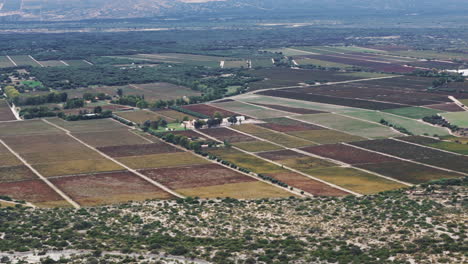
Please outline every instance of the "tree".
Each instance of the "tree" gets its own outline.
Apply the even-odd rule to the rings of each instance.
[[[233,125],[237,123],[238,121],[236,116],[232,116],[228,118],[228,122],[229,122]]]
[[[206,123],[205,121],[201,120],[199,120],[199,119],[194,122],[194,127],[197,129],[199,129],[203,127]]]
[[[151,121],[150,125],[151,129],[156,130],[158,130],[159,126],[159,122],[157,121]]]
[[[102,107],[101,106],[97,106],[95,107],[93,112],[97,114],[102,113]]]
[[[119,88],[117,90],[117,95],[120,97],[124,96],[123,95],[123,89]]]
[[[216,119],[221,119],[222,121],[223,117],[222,114],[220,112],[216,111],[213,116],[215,120]]]

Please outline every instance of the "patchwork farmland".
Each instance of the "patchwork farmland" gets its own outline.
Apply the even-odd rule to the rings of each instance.
[[[468,175],[468,139],[454,136],[457,132],[452,126],[466,128],[466,112],[462,105],[468,97],[465,92],[468,88],[464,82],[450,82],[440,87],[432,87],[437,78],[406,75],[416,67],[448,66],[441,62],[422,61],[418,58],[397,56],[395,52],[355,47],[292,47],[278,50],[288,57],[269,54],[254,59],[175,53],[125,55],[106,59],[142,61],[155,67],[160,64],[187,65],[239,72],[256,80],[242,84],[223,84],[222,96],[204,99],[206,91],[188,86],[164,82],[100,85],[70,89],[66,94],[73,99],[81,99],[91,94],[91,101],[81,107],[62,110],[65,115],[81,115],[84,111],[91,114],[98,105],[102,111],[111,110],[113,118],[72,121],[56,118],[17,120],[6,100],[0,99],[0,194],[41,207],[85,207],[148,200],[167,200],[188,197],[211,199],[230,197],[240,199],[328,196],[366,195],[405,188],[435,180],[458,178]],[[39,60],[27,55],[0,57],[0,67],[72,67],[89,69],[96,60]],[[122,94],[148,99],[148,106],[119,105]],[[446,125],[427,123],[425,117],[440,117]],[[32,89],[27,96],[43,96],[49,93]],[[289,62],[292,67],[276,67],[277,62]],[[106,95],[104,100],[92,98],[96,94]],[[46,107],[58,107],[62,103],[49,103]],[[195,120],[205,120],[197,127]],[[208,122],[222,118],[218,123]],[[158,101],[165,103],[157,107]],[[212,77],[203,75],[204,80]]]

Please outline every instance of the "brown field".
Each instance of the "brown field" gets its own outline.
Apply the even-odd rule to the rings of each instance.
[[[16,119],[16,118],[9,107],[8,103],[4,100],[0,100],[0,122],[3,121],[17,120]]]
[[[303,138],[319,144],[331,144],[343,142],[349,142],[363,140],[365,139],[357,136],[356,136],[333,130],[310,130],[308,131],[304,131],[288,132],[288,134],[301,138]]]
[[[38,177],[27,167],[23,165],[19,165],[21,166],[1,167],[0,168],[0,182],[18,181],[23,180],[37,179]]]
[[[217,164],[206,164],[204,165],[196,165],[180,167],[146,170],[140,171],[145,175],[166,186],[174,190],[188,188],[203,187],[245,182],[252,182],[256,181],[255,179],[244,175],[240,173]]]
[[[93,132],[88,132],[74,133],[74,135],[88,144],[97,147],[104,147],[122,145],[127,145],[146,144],[150,142],[132,132],[128,130],[115,130],[117,131]]]
[[[282,147],[275,145],[265,141],[251,141],[249,142],[243,142],[233,143],[233,145],[243,150],[250,152],[258,152],[271,151],[276,150],[283,149]]]
[[[464,111],[464,110],[454,103],[445,103],[441,104],[437,104],[424,106],[433,109],[445,111],[450,112],[457,112]]]
[[[182,121],[185,117],[188,117],[190,120],[197,119],[197,118],[188,114],[187,114],[173,110],[159,110],[154,112],[156,113],[163,116],[164,119],[164,116],[166,120],[169,121],[169,119]]]
[[[61,196],[54,191],[50,187],[40,180],[25,180],[27,181],[10,182],[4,183],[0,183],[0,195],[8,196],[17,200],[23,200],[34,203],[36,205],[42,207],[72,207]]]
[[[135,111],[130,111],[113,113],[116,115],[130,121],[138,124],[142,124],[146,121],[148,120],[153,121],[161,119],[164,119],[169,122],[175,121],[175,119],[169,118],[165,116],[161,115],[156,112],[144,110],[139,110]]]
[[[300,108],[284,106],[280,105],[269,104],[253,103],[253,104],[270,108],[277,110],[279,110],[297,114],[310,114],[325,113],[327,112],[313,110],[304,108]]]
[[[1,144],[0,145],[0,167],[4,167],[22,165],[22,162],[18,159],[5,147]]]
[[[211,105],[201,104],[197,104],[195,105],[191,105],[183,106],[182,108],[197,112],[207,116],[213,117],[216,112],[218,112],[225,117],[229,117],[235,115],[235,113],[219,108],[215,107]]]
[[[311,194],[318,196],[343,196],[348,195],[348,193],[332,187],[323,183],[316,181],[312,179],[296,173],[292,172],[285,172],[281,173],[277,173],[271,174],[269,176],[286,183],[291,186],[296,187]]]
[[[87,174],[101,172],[119,171],[124,170],[124,168],[110,160],[105,159],[101,158],[102,159],[84,160],[74,160],[61,162],[37,164],[33,165],[34,168],[45,177],[49,177],[66,175]]]
[[[150,155],[138,156],[126,157],[118,158],[119,161],[133,169],[144,169],[157,168],[174,167],[192,165],[202,164],[206,164],[210,163],[210,162],[195,155],[191,153],[187,152],[178,152],[176,153],[156,154]]]
[[[331,145],[325,145],[317,146],[302,148],[302,150],[324,157],[329,158],[350,164],[357,164],[378,163],[398,161],[398,160],[390,157],[366,151],[352,147],[341,144],[335,144]]]
[[[181,152],[182,151],[170,145],[163,142],[158,143],[147,144],[129,145],[125,145],[97,148],[102,152],[112,157],[140,156],[156,154],[169,153]]]
[[[211,129],[205,129],[201,130],[201,132],[217,139],[221,141],[226,141],[231,143],[256,141],[256,139],[243,134],[232,130],[227,128],[213,128]]]
[[[66,121],[62,119],[58,118],[52,118],[47,120],[73,133],[86,132],[96,132],[121,130],[128,130],[128,127],[110,118],[106,119],[85,120],[83,121]]]
[[[13,136],[25,135],[40,134],[51,134],[63,133],[62,131],[46,123],[41,120],[27,120],[29,121],[13,122],[6,122],[0,123],[0,137]]]
[[[131,201],[140,201],[148,199],[172,199],[172,195],[147,182],[135,175],[129,172],[120,172],[118,173],[99,174],[80,176],[62,177],[50,179],[53,183],[78,203],[83,206],[93,206],[97,205],[121,203]]]

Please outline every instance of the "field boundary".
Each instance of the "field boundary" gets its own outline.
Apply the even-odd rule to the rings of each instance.
[[[165,186],[157,182],[142,174],[136,170],[131,168],[111,157],[92,146],[86,143],[80,139],[76,137],[68,130],[57,125],[52,123],[45,119],[41,119],[45,122],[65,132],[66,134],[82,144],[87,147],[93,150],[109,160],[110,160],[126,169],[155,186],[179,198],[185,198],[183,195],[179,194]]]
[[[247,154],[258,158],[286,169],[299,174],[332,187],[359,197],[363,195],[359,193],[358,193],[328,182],[320,179],[313,176],[294,169],[284,165],[276,162],[257,155],[253,153],[246,151],[234,146],[231,147],[246,154]],[[218,142],[222,142],[221,141],[215,138],[203,133],[198,130],[195,130],[196,132],[201,134]],[[285,147],[278,144],[265,140],[263,141],[268,142],[279,146],[284,148]],[[290,150],[294,151],[294,149],[285,148]],[[294,187],[294,188],[299,189],[299,188]]]
[[[16,152],[11,148],[1,139],[0,138],[0,143],[5,147],[14,155],[27,167],[46,184],[51,188],[65,200],[77,209],[81,208],[81,207],[78,203],[74,201],[66,194],[46,178],[41,174],[18,153]]]
[[[411,160],[388,154],[372,150],[364,148],[357,146],[352,145],[347,143],[341,143],[347,146],[352,147],[366,151],[371,152],[389,157],[416,164],[421,165],[428,167],[454,173],[466,176],[468,176],[468,173],[466,173],[449,169],[444,168],[428,164],[423,163],[413,160]]]
[[[388,139],[391,139],[400,142],[409,144],[414,145],[416,146],[430,149],[447,153],[459,156],[468,156],[459,153],[453,152],[446,150],[436,148],[412,142],[401,140],[397,138],[392,137]],[[443,142],[442,140],[441,142]]]

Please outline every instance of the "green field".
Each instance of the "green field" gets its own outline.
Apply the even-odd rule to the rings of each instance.
[[[397,115],[415,119],[422,119],[423,117],[432,116],[445,111],[439,110],[420,107],[404,107],[402,108],[384,110],[383,112],[385,112]]]
[[[12,67],[16,66],[5,56],[0,56],[0,68]]]
[[[295,118],[302,120],[310,122],[330,128],[349,133],[358,136],[372,138],[383,138],[395,136],[399,135],[399,134],[387,127],[381,125],[359,120],[347,117],[334,114],[326,114],[318,114],[304,115],[298,116]]]
[[[271,142],[290,148],[295,148],[316,145],[316,144],[310,141],[306,140],[279,132],[277,132],[264,128],[251,124],[245,124],[241,125],[232,126],[232,128],[248,134],[250,134]]]
[[[39,81],[32,80],[29,80],[25,81],[21,81],[22,85],[26,86],[31,89],[40,89],[44,87],[42,83]]]
[[[468,111],[463,111],[465,112],[457,112],[443,113],[442,115],[450,124],[455,125],[459,127],[466,128],[468,128]]]
[[[272,109],[266,109],[261,107],[243,103],[235,101],[229,101],[231,102],[215,103],[214,106],[230,111],[238,113],[260,119],[263,119],[279,117],[283,117],[288,115],[288,113],[284,112],[277,111]]]
[[[355,108],[348,107],[336,105],[325,104],[321,103],[309,102],[283,98],[258,95],[254,95],[248,94],[250,95],[243,95],[236,98],[236,100],[244,102],[256,103],[265,104],[274,104],[278,105],[298,108],[302,108],[319,111],[328,112],[340,112],[356,110]]]
[[[462,138],[457,138],[453,139],[456,140],[460,141],[459,143],[452,141],[442,141],[431,138],[419,137],[401,137],[403,138],[399,138],[399,139],[410,142],[427,146],[439,149],[453,152],[465,155],[468,155],[468,142],[463,142]]]
[[[15,63],[19,66],[28,66],[39,67],[41,66],[27,55],[13,55],[11,56],[10,56]]]
[[[449,131],[446,129],[440,127],[436,127],[422,122],[422,121],[413,120],[408,118],[396,116],[394,115],[382,112],[374,111],[361,110],[359,111],[353,111],[342,113],[345,115],[362,119],[368,120],[374,122],[379,122],[383,119],[390,123],[399,127],[403,127],[412,133],[416,135],[425,135],[423,134],[432,135],[438,135],[440,136],[449,135]]]

